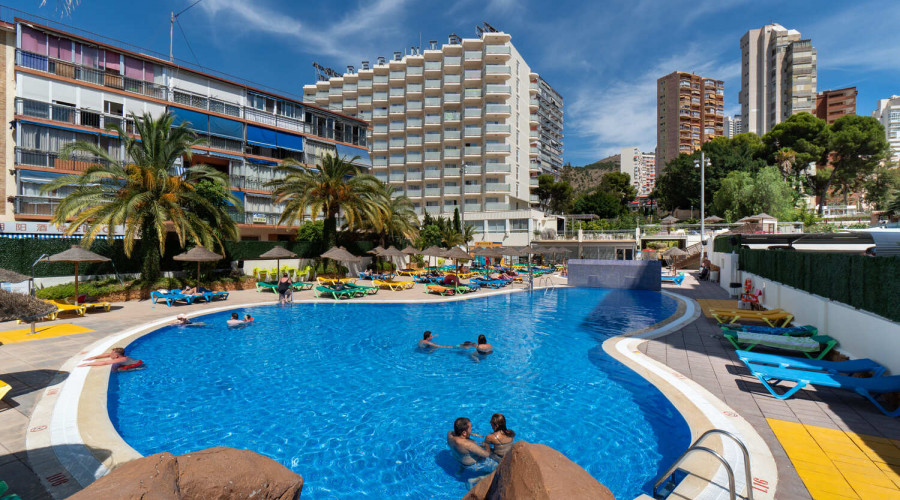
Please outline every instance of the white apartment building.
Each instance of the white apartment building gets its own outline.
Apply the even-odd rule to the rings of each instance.
[[[479,38],[462,39],[452,34],[448,43],[440,46],[434,41],[424,50],[415,49],[407,54],[396,52],[391,60],[380,58],[373,67],[364,61],[359,72],[348,66],[347,72],[304,86],[304,101],[371,122],[369,145],[374,176],[411,198],[418,214],[451,217],[458,208],[466,224],[476,227],[476,239],[512,245],[528,245],[534,232],[556,227],[556,220],[531,207],[538,200],[529,191],[537,182],[539,149],[534,136],[539,125],[538,103],[534,98],[540,91],[539,79],[510,42],[510,34],[486,30]]]
[[[631,184],[637,189],[637,198],[647,198],[655,186],[655,153],[642,153],[639,147],[627,147],[620,150],[620,172],[629,174],[631,179]]]
[[[742,120],[741,115],[735,115],[732,117],[726,116],[724,119],[724,136],[728,138],[732,138],[736,135],[743,133],[742,126]]]
[[[538,105],[537,109],[539,121],[536,131],[532,131],[532,146],[536,145],[539,150],[537,161],[542,174],[549,174],[558,179],[563,163],[563,97],[547,83],[544,79],[539,77],[538,80],[540,91],[532,97],[532,111],[536,100]]]
[[[890,148],[890,154],[889,161],[895,163],[900,162],[900,96],[895,95],[887,99],[882,99],[878,101],[876,109],[871,115],[875,118],[884,126],[887,140]]]
[[[759,29],[749,30],[741,39],[742,66],[741,89],[739,95],[743,132],[753,132],[761,136],[795,113],[806,112],[814,114],[816,106],[817,54],[810,40],[802,40],[799,31],[787,29],[774,22]]]

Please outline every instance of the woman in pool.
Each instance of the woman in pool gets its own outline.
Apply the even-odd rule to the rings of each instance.
[[[185,314],[180,314],[175,318],[177,319],[173,322],[173,326],[174,325],[180,326],[187,325],[193,324],[192,323]]]
[[[277,288],[279,294],[279,298],[280,304],[285,304],[289,301],[292,301],[292,294],[293,284],[287,273],[283,273],[283,274],[278,283]]]
[[[478,336],[476,347],[476,351],[481,354],[488,354],[492,353],[493,346],[487,342],[486,337],[484,334]]]
[[[486,436],[482,444],[485,449],[491,452],[490,458],[499,463],[511,448],[514,440],[515,432],[506,428],[506,421],[504,414],[494,413],[489,421],[494,432]]]

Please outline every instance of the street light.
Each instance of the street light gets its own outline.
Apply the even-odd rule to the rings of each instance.
[[[694,166],[701,169],[701,204],[700,208],[701,228],[700,232],[701,240],[701,246],[703,245],[705,233],[705,169],[707,166],[711,166],[711,161],[705,157],[705,152],[701,151],[701,156],[700,160],[694,159]]]

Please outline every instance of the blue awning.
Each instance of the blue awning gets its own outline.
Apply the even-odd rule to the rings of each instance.
[[[183,123],[187,123],[187,127],[197,132],[208,133],[208,115],[194,111],[173,107],[169,108],[170,113],[174,116],[173,125],[177,126]]]
[[[209,134],[240,140],[243,140],[243,123],[215,116],[209,116]]]
[[[281,132],[277,132],[277,144],[279,148],[299,152],[303,151],[303,137]]]
[[[218,152],[201,150],[196,149],[192,149],[192,154],[200,156],[210,156],[230,159],[243,160],[244,158],[240,156]]]
[[[245,158],[246,161],[257,165],[262,165],[273,166],[278,165],[278,163],[273,161],[266,160],[247,157],[249,158]]]
[[[277,140],[276,141],[277,132],[273,130],[248,124],[246,128],[247,143],[263,147],[276,148]]]
[[[46,183],[52,180],[69,174],[21,169],[17,171],[16,177],[18,181],[23,182]]]
[[[360,157],[353,163],[359,165],[371,167],[372,164],[368,149],[358,148],[341,144],[336,144],[338,157],[350,161],[353,157],[358,156]]]

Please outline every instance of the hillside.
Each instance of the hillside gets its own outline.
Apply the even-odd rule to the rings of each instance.
[[[564,166],[561,175],[561,179],[566,181],[571,184],[576,195],[591,191],[598,186],[604,174],[611,171],[618,171],[619,165],[616,157],[611,157],[583,166]]]

